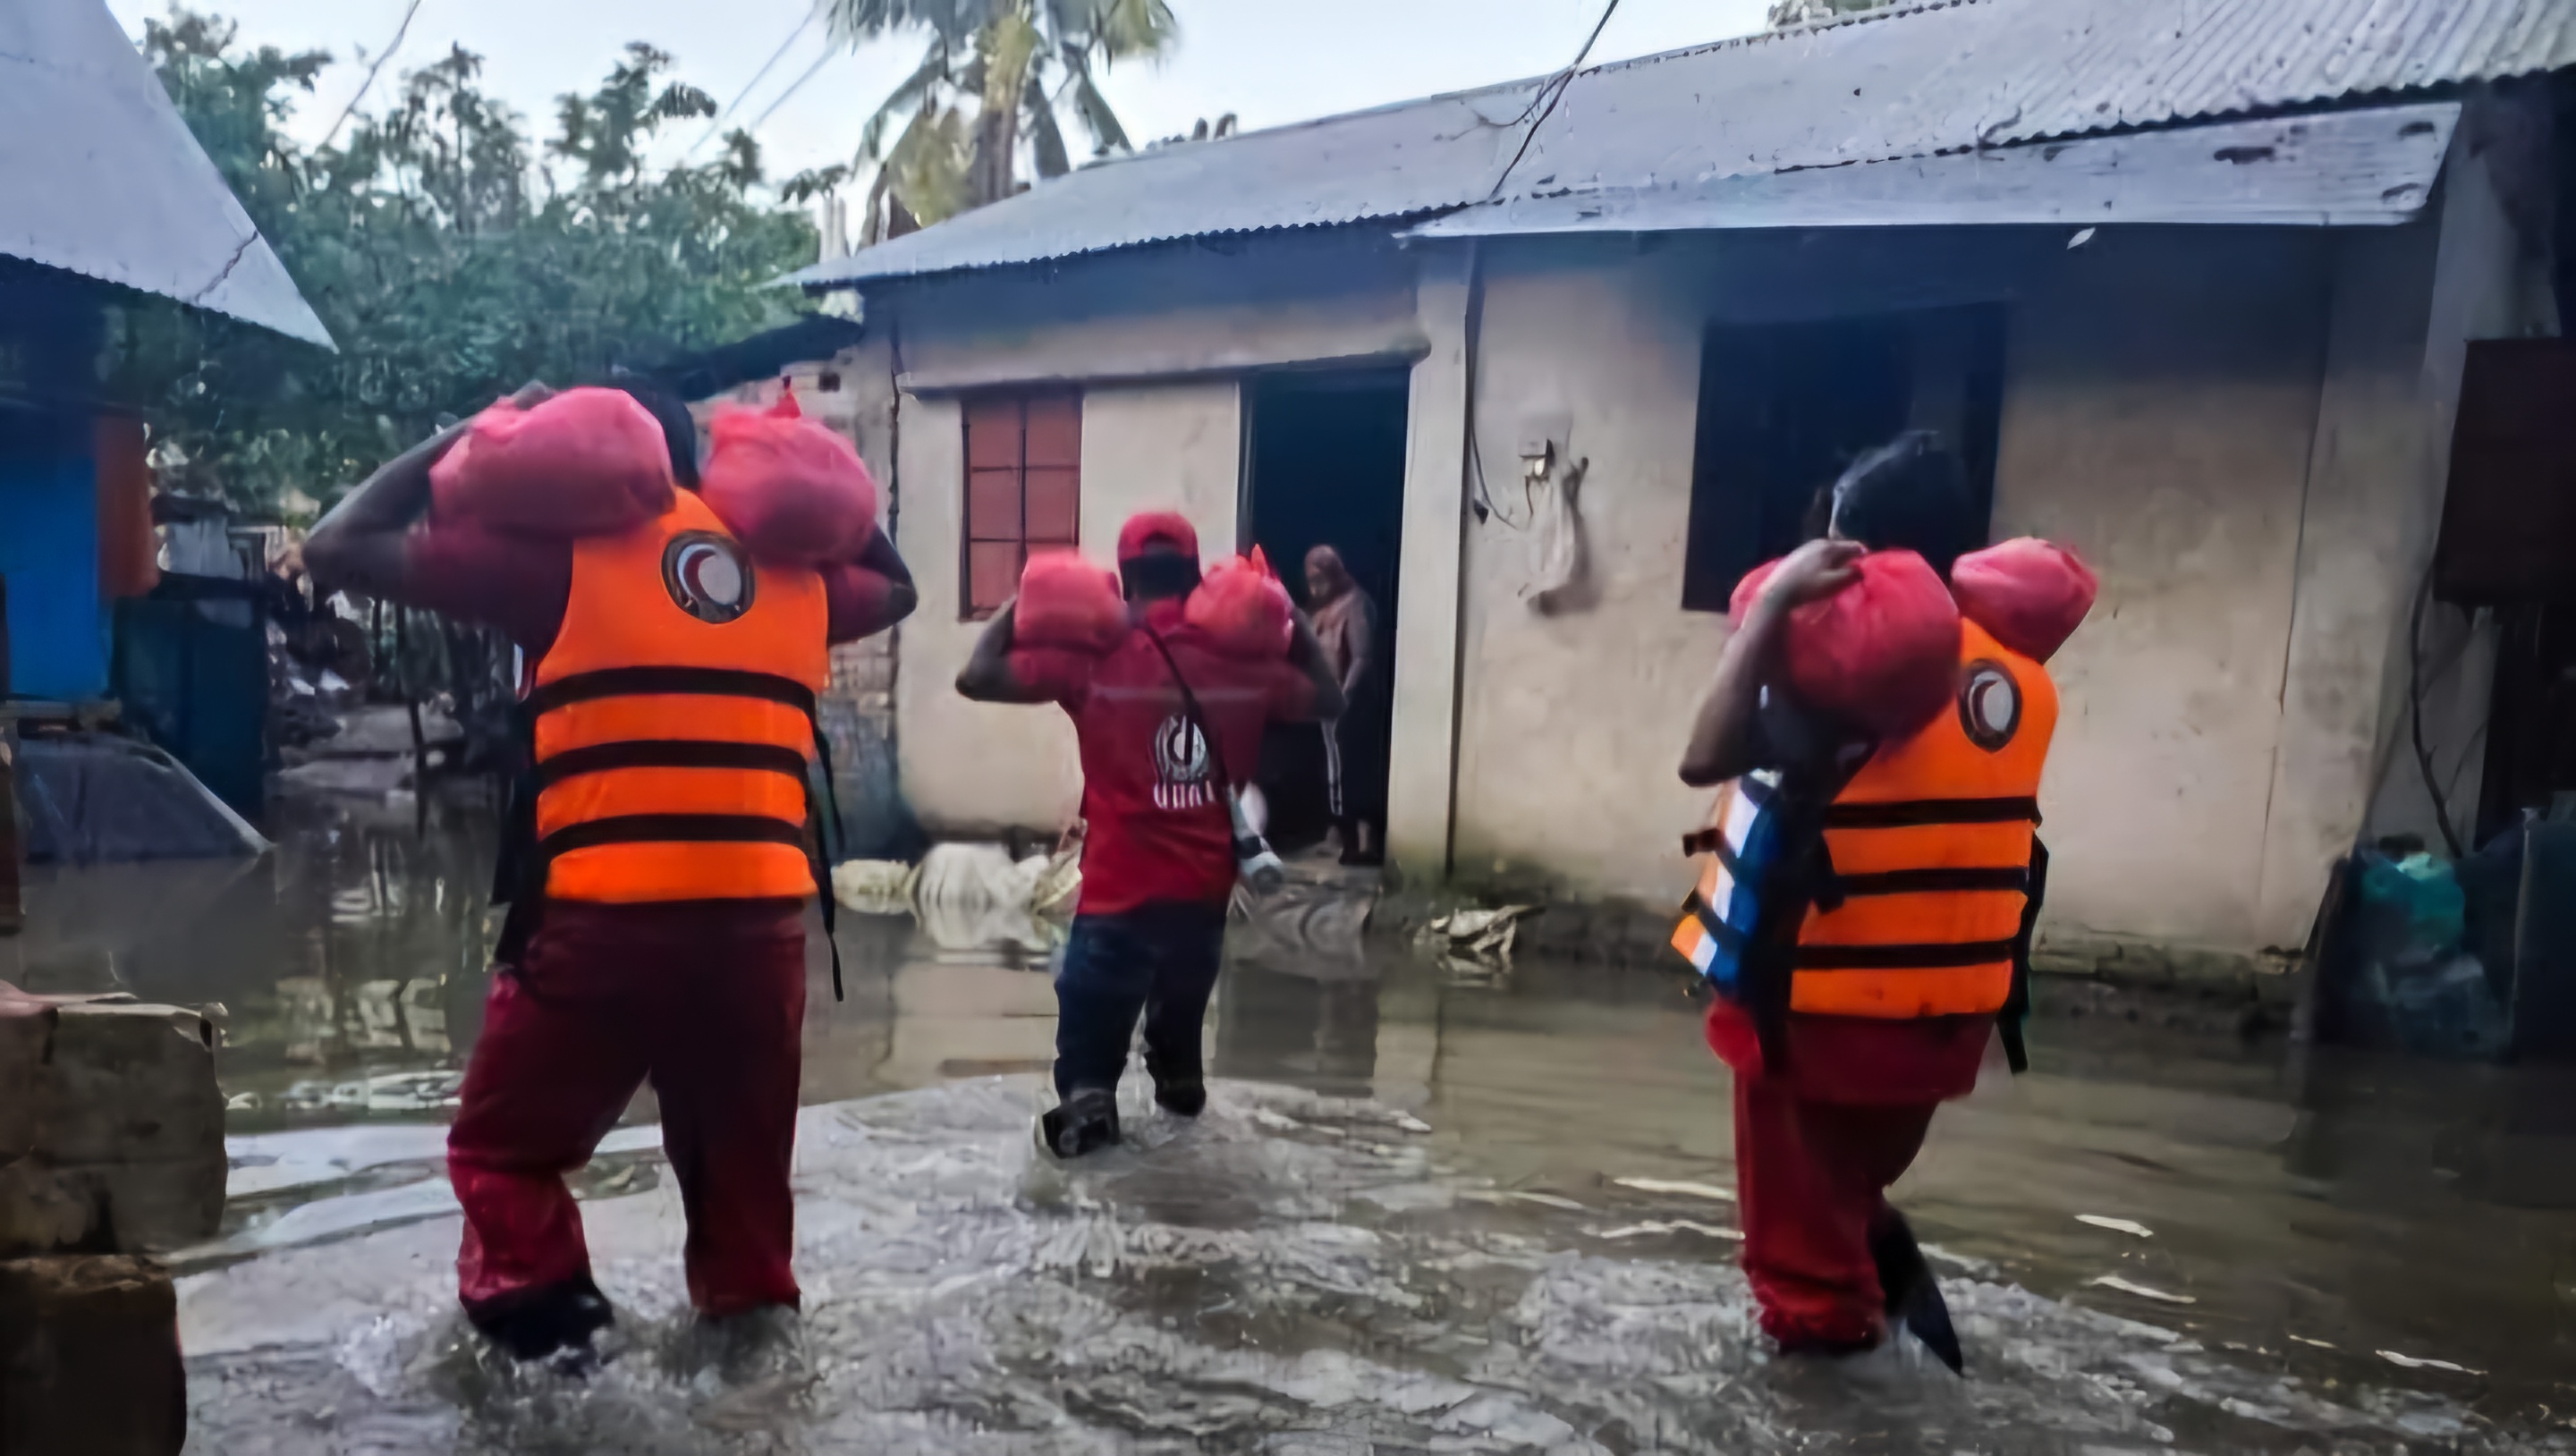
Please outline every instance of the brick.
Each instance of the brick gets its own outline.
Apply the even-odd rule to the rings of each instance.
[[[215,1079],[212,1028],[197,1011],[123,1001],[58,1001],[0,993],[0,1256],[57,1252],[147,1253],[182,1247],[212,1237],[220,1224],[225,1190],[224,1104]]]
[[[167,1272],[148,1259],[128,1256],[53,1256],[0,1261],[0,1456],[176,1456],[185,1443],[186,1401],[173,1285]]]
[[[854,696],[886,693],[892,689],[894,677],[894,665],[890,659],[875,659],[855,663],[851,675],[851,688]]]

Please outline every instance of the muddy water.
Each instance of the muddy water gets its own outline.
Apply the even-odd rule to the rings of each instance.
[[[305,808],[271,860],[217,884],[161,882],[142,913],[94,917],[137,889],[39,885],[29,979],[227,1003],[235,1204],[222,1240],[182,1261],[198,1451],[719,1451],[2576,1450],[2576,1084],[2543,1075],[2301,1056],[2280,1040],[2243,1041],[2225,1018],[2045,985],[2035,1072],[1948,1109],[1898,1198],[1932,1246],[1973,1360],[1966,1384],[1898,1350],[1832,1369],[1765,1358],[1735,1269],[1725,1077],[1697,1040],[1697,1009],[1663,976],[1525,961],[1504,975],[1457,975],[1392,948],[1270,946],[1230,967],[1210,1019],[1217,1107],[1195,1126],[1131,1107],[1138,1145],[1068,1171],[1034,1154],[1027,1133],[1052,1032],[1042,930],[990,951],[953,927],[852,918],[841,929],[851,995],[836,1006],[816,959],[798,1179],[808,1378],[728,1383],[690,1354],[673,1197],[645,1099],[580,1181],[603,1281],[624,1311],[605,1370],[584,1383],[489,1368],[457,1334],[445,1287],[457,1228],[437,1167],[444,1104],[478,1025],[484,834],[469,814],[415,833],[411,813]]]

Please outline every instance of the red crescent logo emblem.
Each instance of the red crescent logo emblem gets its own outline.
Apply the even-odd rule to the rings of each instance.
[[[661,566],[665,587],[675,604],[700,621],[719,625],[737,620],[750,608],[756,582],[752,565],[736,543],[723,536],[705,532],[687,532],[674,537],[665,550]]]

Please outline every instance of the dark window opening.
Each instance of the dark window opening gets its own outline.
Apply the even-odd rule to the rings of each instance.
[[[1081,397],[1077,392],[999,394],[970,397],[963,408],[967,469],[963,543],[961,618],[985,619],[1012,597],[1031,548],[1078,546]]]
[[[834,371],[824,371],[817,376],[816,387],[819,392],[838,392],[841,388],[841,375]]]
[[[1809,322],[1710,328],[1704,342],[1696,447],[1685,552],[1684,609],[1722,612],[1744,574],[1824,531],[1828,490],[1851,460],[1909,428],[1935,429],[1961,457],[1979,521],[1989,519],[2001,410],[2002,310],[1994,305]]]

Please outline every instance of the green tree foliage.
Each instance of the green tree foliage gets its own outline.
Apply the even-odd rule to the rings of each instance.
[[[1163,55],[1178,39],[1177,23],[1165,0],[818,0],[835,36],[854,47],[899,31],[928,31],[931,40],[922,62],[867,121],[857,163],[876,166],[862,239],[872,242],[1008,196],[1021,185],[1022,152],[1040,178],[1062,175],[1073,166],[1057,114],[1070,105],[1099,156],[1133,147],[1093,75],[1118,60]],[[808,189],[840,183],[851,169],[839,168],[800,179]],[[890,149],[885,137],[900,124]]]
[[[769,285],[815,255],[811,222],[769,198],[752,138],[735,131],[714,163],[655,170],[646,156],[663,127],[715,114],[707,93],[668,78],[670,56],[637,43],[594,93],[561,98],[554,135],[538,152],[520,118],[480,90],[480,58],[460,48],[410,74],[382,109],[352,118],[335,145],[305,149],[283,127],[329,57],[239,47],[232,24],[181,10],[147,27],[144,49],[181,112],[339,343],[337,356],[217,317],[139,302],[127,310],[115,360],[125,393],[150,409],[167,458],[183,461],[193,484],[254,508],[325,497],[431,430],[439,414],[466,414],[533,377],[562,384],[730,340],[788,320],[795,299]]]

